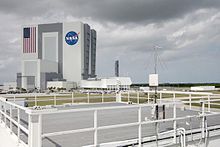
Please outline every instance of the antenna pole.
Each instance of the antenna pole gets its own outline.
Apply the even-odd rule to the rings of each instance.
[[[155,46],[154,49],[154,71],[156,75],[157,73],[157,57],[158,59],[157,54],[157,46]]]
[[[157,74],[157,61],[158,57],[157,52],[157,46],[154,46],[154,73]],[[155,105],[157,102],[157,86],[155,86],[155,90],[154,101]]]

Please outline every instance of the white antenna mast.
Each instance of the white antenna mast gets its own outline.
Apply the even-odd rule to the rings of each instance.
[[[157,83],[158,81],[157,69],[158,55],[157,49],[161,48],[162,47],[155,45],[154,48],[154,74],[157,75]],[[158,85],[154,86],[155,88],[155,92],[154,103],[157,103],[157,89]]]

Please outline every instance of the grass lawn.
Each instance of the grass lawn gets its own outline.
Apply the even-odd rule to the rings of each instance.
[[[57,106],[58,105],[61,105],[67,103],[72,103],[72,95],[58,96],[57,94],[56,98],[56,102],[55,101],[55,97],[51,95],[47,95],[49,96],[38,96],[37,99],[38,100],[37,103],[38,106],[55,105],[55,102]],[[88,103],[88,95],[86,94],[81,94],[75,93],[74,96],[73,103]],[[100,94],[90,94],[89,97],[89,102],[91,103],[95,103],[102,102],[102,95]],[[115,95],[111,94],[105,94],[104,97],[104,102],[110,102],[115,101]],[[35,105],[35,97],[26,97],[26,98],[28,102],[28,106],[31,107]],[[23,96],[22,98],[24,98]]]
[[[53,105],[55,104],[54,99],[54,95],[46,95],[44,96],[38,96],[37,99],[38,100],[37,105],[42,106],[49,105]],[[61,105],[67,103],[72,103],[72,94],[62,95],[63,96],[56,94],[56,105]],[[86,93],[74,93],[74,103],[88,103],[88,94]],[[89,97],[90,97],[89,102],[91,103],[95,103],[102,102],[102,94],[90,94]],[[139,103],[147,103],[148,101],[148,96],[146,93],[140,92],[139,93]],[[117,99],[115,99],[115,94],[104,94],[104,102],[113,102]],[[33,96],[27,96],[25,97],[16,97],[19,98],[26,98],[26,99],[28,102],[28,106],[31,107],[35,105],[35,101],[34,103],[35,97]],[[130,93],[129,96],[129,100],[133,102],[134,103],[138,103],[137,97],[137,93]],[[124,102],[128,102],[128,94],[126,93],[122,93],[122,101]],[[190,96],[187,94],[175,94],[176,98],[181,98]],[[162,94],[162,99],[165,98],[173,98],[173,94]],[[154,98],[154,94],[150,94],[150,102],[152,102]],[[192,102],[194,101],[198,101],[202,98],[192,98]],[[213,105],[210,107],[215,108],[220,108],[220,106],[216,105]],[[199,104],[197,103],[192,103],[193,106],[199,106]],[[160,94],[157,94],[157,98],[159,101],[160,97]],[[202,95],[200,95],[192,95],[192,97],[198,97]],[[182,100],[184,101],[188,101],[190,99],[188,98],[186,99]],[[216,102],[212,102],[215,103],[220,103],[220,101]],[[207,98],[204,98],[204,100],[207,100]],[[190,104],[185,104],[188,105]]]

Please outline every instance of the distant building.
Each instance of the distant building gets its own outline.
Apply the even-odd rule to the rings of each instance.
[[[118,77],[119,77],[119,60],[116,60],[115,63],[115,76]]]
[[[17,83],[15,82],[4,82],[3,85],[3,90],[7,91],[10,90],[16,90],[17,86]]]
[[[146,92],[150,91],[150,87],[139,87],[139,90],[145,92]]]
[[[65,81],[49,81],[47,82],[47,86],[48,90],[50,88],[60,89],[59,88],[61,89],[61,87],[64,91],[64,89],[67,90],[75,89],[77,85],[75,84],[77,83]]]
[[[192,91],[211,91],[215,90],[215,86],[194,86],[189,89]]]
[[[81,89],[82,88],[97,89],[114,90],[119,90],[117,89],[124,90],[129,90],[132,83],[131,79],[129,78],[131,77],[111,77],[107,78],[95,79],[82,80],[80,84]]]
[[[43,24],[23,26],[22,29],[22,68],[21,73],[17,73],[17,78],[18,86],[27,89],[31,89],[35,88],[42,89],[47,89],[47,81],[64,81],[64,80],[73,82],[80,83],[81,80],[85,80],[89,78],[96,78],[96,30],[90,29],[90,25],[79,22],[69,22],[67,23],[61,23]]]

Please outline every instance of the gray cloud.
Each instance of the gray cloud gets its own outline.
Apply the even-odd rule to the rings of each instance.
[[[175,0],[136,0],[138,1],[130,0],[110,0],[112,1],[106,0],[64,0],[66,1],[53,0],[52,2],[48,0],[39,1],[21,0],[9,0],[11,1],[4,0],[6,1],[1,1],[0,10],[2,12],[19,15],[19,16],[28,17],[46,15],[49,11],[50,13],[63,12],[67,15],[69,14],[74,16],[81,17],[88,17],[104,22],[105,21],[109,22],[122,23],[138,23],[143,22],[152,23],[152,21],[166,21],[173,18],[180,18],[187,14],[192,12],[198,9],[207,8],[219,8],[220,4],[219,0],[183,0],[179,1]]]
[[[122,76],[131,76],[134,82],[147,82],[147,75],[153,71],[153,45],[159,45],[163,47],[159,52],[160,57],[159,70],[161,82],[220,82],[220,76],[219,78],[220,69],[216,68],[220,62],[219,58],[220,54],[220,27],[220,10],[219,12],[220,0],[139,0],[135,1],[131,0],[77,0],[69,0],[61,1],[55,0],[51,1],[47,0],[40,1],[28,0],[22,0],[18,1],[13,0],[9,1],[0,1],[0,15],[1,19],[0,24],[0,52],[0,82],[15,80],[15,73],[20,71],[21,41],[20,29],[23,24],[32,24],[69,21],[82,21],[91,25],[92,28],[96,29],[98,33],[97,52],[97,73],[99,77],[114,76],[114,60],[120,59],[120,70]]]

